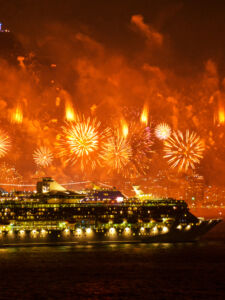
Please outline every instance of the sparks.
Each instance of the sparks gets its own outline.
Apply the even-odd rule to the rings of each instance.
[[[171,134],[171,130],[170,126],[166,123],[161,123],[157,125],[155,129],[155,134],[157,138],[161,140],[165,140],[169,138]]]
[[[35,162],[38,166],[44,167],[48,167],[52,163],[53,159],[53,155],[50,150],[49,148],[45,147],[40,147],[39,149],[35,150],[34,155],[33,153],[33,158]]]
[[[15,168],[15,167],[8,164],[4,162],[5,163],[0,164],[0,178],[1,182],[5,183],[11,185],[9,184],[21,183],[23,178],[22,177]]]
[[[164,149],[165,153],[164,157],[168,159],[169,165],[173,168],[178,168],[179,173],[182,171],[187,172],[188,168],[195,169],[195,164],[199,164],[201,159],[203,158],[204,144],[200,137],[194,132],[190,133],[188,129],[184,136],[180,131],[173,133],[171,137],[164,141]]]

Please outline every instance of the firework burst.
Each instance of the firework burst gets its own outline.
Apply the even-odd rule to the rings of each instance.
[[[0,166],[0,178],[1,182],[6,183],[10,183],[14,184],[17,183],[21,183],[23,178],[22,177],[15,168],[15,167],[10,165],[6,163],[2,163]]]
[[[59,156],[65,158],[66,163],[70,163],[74,164],[79,161],[81,165],[81,169],[84,170],[84,166],[91,164],[93,170],[99,162],[100,164],[99,158],[100,150],[102,142],[106,137],[108,133],[108,129],[101,130],[101,123],[95,119],[88,118],[86,119],[83,117],[77,121],[68,123],[62,127],[63,133],[60,137],[60,144],[58,145],[60,150]]]
[[[114,136],[112,136],[104,143],[103,148],[103,152],[102,157],[105,162],[105,164],[111,168],[112,170],[116,170],[118,173],[122,172],[123,168],[127,165],[130,160],[132,153],[132,152],[131,148],[127,140],[124,136],[121,136],[118,131]]]
[[[196,164],[199,164],[201,159],[203,158],[204,144],[200,137],[194,132],[190,133],[188,129],[184,136],[180,131],[173,133],[171,137],[164,141],[164,149],[165,153],[164,157],[168,160],[169,165],[173,168],[178,168],[179,172],[183,171],[186,172],[189,168],[194,169]]]
[[[0,157],[4,157],[10,148],[11,146],[10,138],[9,137],[4,131],[0,130]]]
[[[153,151],[152,149],[153,141],[151,135],[150,127],[146,127],[139,123],[132,122],[130,125],[129,135],[128,136],[128,140],[132,150],[132,154],[131,161],[132,162],[134,167],[131,169],[136,170],[136,172],[143,175],[147,173],[149,168]]]
[[[48,167],[52,163],[53,159],[53,155],[50,150],[49,148],[45,147],[40,147],[39,149],[35,150],[34,155],[33,153],[33,158],[35,162],[38,166],[44,167]]]
[[[165,140],[169,138],[171,134],[171,130],[170,126],[166,123],[161,123],[157,125],[155,129],[155,134],[157,138],[161,140]]]
[[[150,128],[145,126],[139,122],[132,122],[127,124],[128,131],[126,135],[122,132],[116,129],[111,131],[111,136],[103,146],[103,151],[101,156],[104,161],[106,166],[109,166],[112,170],[117,172],[126,177],[136,177],[142,174],[147,174],[151,160],[152,154],[152,146],[153,142],[151,138]]]

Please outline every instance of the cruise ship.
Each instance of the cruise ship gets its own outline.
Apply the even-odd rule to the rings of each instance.
[[[134,242],[179,242],[194,241],[207,232],[222,220],[217,219],[203,220],[205,219],[195,217],[189,210],[186,203],[184,201],[172,199],[154,199],[148,195],[145,195],[137,191],[137,196],[132,198],[127,198],[119,191],[115,189],[102,189],[97,187],[87,190],[75,192],[66,189],[51,178],[46,177],[37,183],[37,191],[30,193],[27,192],[1,193],[0,202],[0,246],[21,245],[38,244],[36,245],[57,244],[95,243]]]

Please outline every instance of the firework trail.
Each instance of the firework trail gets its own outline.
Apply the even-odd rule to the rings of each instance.
[[[23,122],[23,112],[20,106],[16,106],[11,115],[11,123],[15,124],[19,124]]]
[[[157,125],[155,129],[155,134],[157,138],[161,140],[165,140],[169,138],[171,134],[171,127],[166,123],[161,123]]]
[[[71,102],[67,101],[65,105],[65,119],[68,121],[75,121],[76,119],[76,114],[75,114],[73,106]]]
[[[188,168],[195,169],[195,164],[199,164],[201,159],[203,158],[204,144],[200,137],[194,132],[190,133],[187,129],[185,136],[179,131],[172,134],[168,139],[164,141],[164,151],[165,153],[164,158],[168,159],[169,165],[173,168],[178,168],[178,172],[187,172]]]
[[[38,166],[44,167],[48,167],[52,163],[53,159],[53,155],[50,150],[49,148],[45,147],[40,147],[39,149],[35,150],[34,155],[33,153],[33,158],[35,162]]]
[[[145,124],[146,127],[148,123],[148,117],[149,111],[148,106],[149,105],[145,104],[142,111],[141,118],[140,116],[140,121],[144,124]]]

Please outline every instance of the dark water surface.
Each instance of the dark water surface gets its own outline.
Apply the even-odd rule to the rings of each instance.
[[[202,240],[197,243],[151,244],[86,245],[72,246],[26,247],[0,248],[0,299],[122,299],[225,299],[225,242],[224,238],[225,226],[223,222]]]

